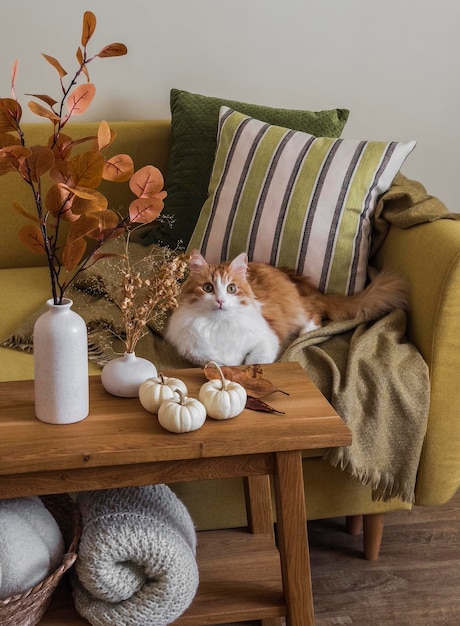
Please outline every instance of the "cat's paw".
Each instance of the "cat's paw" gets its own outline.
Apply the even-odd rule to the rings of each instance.
[[[270,346],[266,345],[258,345],[245,356],[244,363],[247,364],[253,364],[272,363],[276,361],[278,357],[279,349],[279,345],[274,345]]]

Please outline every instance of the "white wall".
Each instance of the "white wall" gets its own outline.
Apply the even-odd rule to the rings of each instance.
[[[320,109],[346,106],[352,111],[343,136],[370,139],[417,139],[418,145],[402,169],[407,176],[421,180],[432,194],[440,197],[454,211],[460,211],[457,184],[460,174],[457,146],[460,142],[460,126],[457,120],[460,109],[460,2],[456,0],[183,0],[102,0],[73,2],[66,0],[19,0],[1,3],[0,95],[9,96],[10,68],[16,57],[20,59],[17,94],[26,109],[24,93],[45,93],[58,96],[56,72],[41,58],[40,51],[56,57],[71,74],[74,67],[74,53],[79,43],[83,10],[93,10],[99,23],[90,48],[95,52],[111,41],[121,41],[129,47],[128,57],[95,61],[89,71],[99,91],[85,119],[140,119],[169,117],[169,89],[175,87],[199,93],[292,108]]]

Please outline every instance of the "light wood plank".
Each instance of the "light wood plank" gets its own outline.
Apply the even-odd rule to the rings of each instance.
[[[351,443],[350,431],[298,364],[277,363],[266,366],[266,376],[288,395],[276,393],[270,401],[282,414],[260,413],[246,410],[233,420],[207,420],[202,429],[185,435],[169,433],[161,428],[156,417],[145,411],[138,400],[113,397],[104,390],[98,376],[90,380],[90,416],[80,423],[60,426],[41,423],[34,416],[33,381],[0,383],[0,497],[53,493],[134,485],[238,476],[248,477],[249,518],[255,534],[200,534],[200,588],[196,600],[178,623],[192,626],[258,619],[264,620],[267,626],[274,626],[275,619],[288,614],[288,622],[294,626],[313,625],[313,614],[302,471],[301,449],[311,450]],[[196,396],[205,378],[201,369],[167,372],[185,380],[192,396]],[[269,473],[275,475],[275,496],[279,529],[279,554],[274,545],[271,517]],[[53,608],[46,615],[44,626],[55,626],[64,618],[67,626],[78,624],[79,618],[62,606],[54,611],[57,621],[53,622]]]
[[[235,419],[222,421],[208,419],[202,429],[183,435],[169,433],[161,428],[156,417],[143,409],[137,398],[115,398],[103,389],[99,377],[90,377],[90,415],[80,423],[61,426],[40,423],[34,416],[33,393],[33,381],[23,381],[0,383],[0,425],[3,433],[0,442],[0,475],[79,469],[93,467],[123,466],[150,462],[214,457],[271,452],[280,449],[315,449],[351,443],[351,436],[348,429],[298,364],[272,364],[266,368],[266,374],[276,386],[290,394],[272,394],[269,401],[285,415],[261,413],[246,410]],[[186,381],[192,395],[196,395],[205,378],[200,368],[173,372]],[[36,454],[39,449],[48,451],[46,456]]]
[[[198,545],[197,558],[200,574],[200,582],[198,592],[191,607],[174,623],[178,626],[193,626],[219,624],[285,616],[286,612],[280,570],[279,554],[274,545],[270,535],[255,535],[243,530],[234,531],[214,531],[198,533]],[[80,626],[89,624],[76,611],[72,605],[69,585],[66,583],[61,586],[48,611],[39,626]]]
[[[338,624],[393,626],[456,626],[460,623],[460,491],[449,503],[434,507],[415,507],[410,511],[386,512],[383,539],[378,560],[370,562],[362,558],[362,536],[351,536],[344,531],[344,518],[309,522],[309,540],[316,622],[316,626],[330,626]]]
[[[271,480],[269,475],[263,475],[259,476],[249,476],[244,480],[246,505],[249,529],[254,533],[266,534],[272,536],[274,541],[274,519],[272,507]]]
[[[276,454],[277,471],[274,478],[278,531],[278,544],[281,556],[283,584],[288,611],[288,624],[292,624],[310,626],[314,625],[313,603],[307,531],[307,526],[303,482],[301,454],[298,450],[290,452],[280,452]]]

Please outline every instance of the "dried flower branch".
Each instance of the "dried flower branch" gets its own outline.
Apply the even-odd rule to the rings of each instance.
[[[164,317],[164,313],[177,306],[177,298],[188,267],[186,256],[166,248],[156,248],[138,262],[131,262],[129,251],[129,235],[125,245],[125,255],[115,263],[120,266],[121,283],[110,288],[107,284],[108,291],[107,296],[120,308],[122,315],[122,325],[124,329],[124,336],[119,338],[125,343],[125,352],[134,352],[138,341],[149,331],[148,324],[154,322],[159,323]]]
[[[61,302],[65,292],[80,272],[89,267],[105,255],[99,251],[105,240],[119,235],[133,225],[151,222],[160,216],[166,194],[163,190],[164,182],[160,170],[150,165],[135,172],[130,155],[118,155],[106,160],[102,151],[112,144],[115,136],[106,122],[101,122],[96,136],[75,140],[62,132],[71,117],[87,111],[95,95],[95,86],[90,81],[88,65],[96,59],[120,56],[127,53],[126,45],[119,43],[109,44],[90,57],[87,46],[96,28],[96,17],[89,10],[84,14],[81,41],[76,54],[78,67],[67,85],[63,80],[69,75],[56,58],[43,54],[44,59],[58,72],[61,95],[59,100],[43,94],[29,94],[41,102],[32,101],[28,103],[29,109],[35,114],[50,121],[54,128],[46,146],[28,146],[21,127],[22,109],[15,94],[15,83],[18,67],[17,61],[13,64],[11,84],[11,98],[0,98],[0,175],[16,171],[30,188],[33,197],[34,213],[16,202],[13,207],[29,221],[18,233],[19,239],[29,250],[47,257],[53,299],[56,305]],[[96,189],[103,179],[115,182],[129,182],[130,190],[138,197],[130,204],[128,215],[124,217],[109,209],[106,197]],[[74,146],[87,143],[91,147],[85,152],[72,155]],[[43,176],[49,176],[54,183],[43,196]],[[76,85],[83,76],[87,82]]]

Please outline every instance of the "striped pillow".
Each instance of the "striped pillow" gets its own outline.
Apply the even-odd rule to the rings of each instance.
[[[198,249],[211,264],[231,259],[244,250],[252,260],[295,269],[300,274],[307,275],[322,292],[350,295],[363,289],[365,285],[371,233],[370,220],[379,196],[388,189],[407,156],[415,148],[415,143],[383,142],[325,138],[264,123],[223,106],[220,111],[217,149],[209,189],[209,196],[204,205],[187,250]]]

